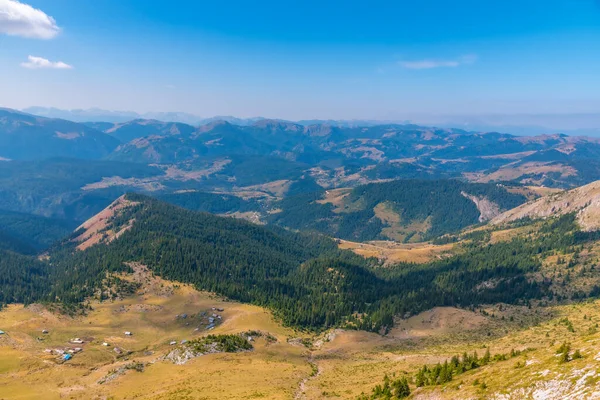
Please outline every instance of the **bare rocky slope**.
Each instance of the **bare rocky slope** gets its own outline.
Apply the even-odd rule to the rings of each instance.
[[[600,230],[600,181],[596,181],[574,189],[548,195],[522,205],[506,212],[498,216],[491,221],[492,224],[500,224],[510,222],[529,217],[533,219],[537,219],[563,215],[575,212],[577,215],[577,220],[580,225],[582,230],[589,231]]]
[[[140,203],[128,200],[122,195],[101,212],[89,219],[76,229],[82,233],[73,240],[80,244],[76,247],[80,250],[84,250],[98,243],[108,243],[117,238],[132,227],[133,220],[121,227],[116,231],[112,230],[112,226],[111,221],[123,210]]]

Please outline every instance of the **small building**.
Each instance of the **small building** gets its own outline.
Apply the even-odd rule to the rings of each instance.
[[[113,350],[114,352],[118,354],[122,354],[123,352],[119,347],[115,347]]]
[[[50,332],[46,329],[43,329],[42,332],[43,334],[47,334]]]
[[[79,338],[75,338],[70,340],[70,343],[77,344],[82,344],[85,342]]]
[[[185,339],[180,342],[181,344],[185,344],[189,341],[187,340],[185,340]]]
[[[6,333],[4,331],[0,330],[0,335],[4,335]]]
[[[222,312],[225,310],[222,308],[216,308],[217,311]]]
[[[124,334],[127,336],[132,336],[133,334],[133,333],[129,331],[125,331]]]
[[[68,354],[64,354],[63,359],[65,361],[67,361],[71,359],[72,357],[72,355],[67,353]]]
[[[171,340],[170,345],[172,345],[172,346],[177,344],[177,342],[176,341],[172,341]]]
[[[81,352],[83,349],[78,347],[76,349],[75,347],[72,351],[73,355],[74,354]]]
[[[108,347],[109,345],[109,343],[105,342],[104,343],[103,341],[102,346]]]

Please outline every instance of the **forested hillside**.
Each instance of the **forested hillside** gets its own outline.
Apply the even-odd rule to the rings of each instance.
[[[47,299],[48,290],[52,280],[49,275],[52,267],[46,263],[37,260],[35,256],[36,250],[32,245],[1,230],[0,231],[0,309],[7,303],[21,302],[28,303],[38,300]]]
[[[165,194],[158,197],[161,200],[194,211],[201,211],[216,214],[222,214],[234,212],[241,212],[254,211],[259,209],[259,205],[255,202],[243,199],[239,197],[231,195],[210,193],[194,191],[188,191],[186,192]]]
[[[139,195],[127,195],[127,207],[111,207],[115,212],[103,229],[97,232],[101,242],[84,250],[76,250],[83,232],[79,231],[50,252],[51,269],[45,263],[10,252],[12,261],[3,263],[0,284],[7,294],[4,301],[59,301],[71,307],[91,296],[110,297],[116,281],[107,277],[111,272],[128,271],[128,262],[138,262],[148,266],[153,272],[167,279],[191,283],[200,289],[212,291],[233,299],[270,307],[287,325],[314,329],[342,325],[371,330],[389,329],[395,315],[411,314],[440,305],[466,306],[494,302],[521,303],[533,298],[552,298],[553,294],[546,282],[532,278],[541,268],[541,255],[569,249],[597,238],[592,234],[581,234],[571,220],[548,226],[532,239],[520,238],[494,244],[476,241],[455,256],[425,264],[403,264],[388,268],[379,268],[375,260],[366,260],[351,253],[338,250],[333,240],[317,235],[299,234],[276,228],[261,227],[239,220],[190,211]]]
[[[467,183],[456,180],[398,180],[389,182],[368,184],[357,187],[335,200],[328,201],[324,190],[287,197],[274,206],[281,211],[267,217],[270,222],[300,230],[313,230],[344,239],[360,241],[382,239],[393,239],[406,242],[426,240],[456,231],[486,219],[473,199],[486,204],[497,213],[518,206],[526,201],[524,196],[508,192],[504,187],[493,184],[477,184]]]
[[[94,161],[71,158],[52,158],[38,161],[20,161],[0,162],[0,209],[81,222],[98,212],[120,195],[124,193],[127,186],[119,185],[106,185],[93,190],[86,190],[85,185],[100,182],[105,178],[117,176],[134,185],[139,180],[162,174],[160,169],[148,165],[102,161]]]
[[[53,283],[53,279],[50,277],[51,267],[46,263],[39,261],[34,257],[21,254],[14,251],[23,250],[18,248],[2,249],[3,239],[0,234],[0,309],[6,304],[15,302],[28,304],[36,301],[49,300],[49,285]]]
[[[0,251],[10,251],[18,253],[27,254],[35,254],[35,249],[30,245],[26,242],[10,235],[4,231],[0,230]]]
[[[25,243],[30,247],[38,250],[42,250],[69,235],[72,230],[76,227],[76,223],[66,220],[52,219],[36,215],[0,210],[0,234],[5,234]]]

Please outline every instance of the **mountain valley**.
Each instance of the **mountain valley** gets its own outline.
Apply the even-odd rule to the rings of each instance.
[[[600,279],[599,140],[591,138],[550,135],[527,137],[405,125],[341,126],[302,124],[263,119],[239,125],[217,120],[201,126],[148,120],[75,123],[2,110],[0,127],[0,236],[0,398],[183,399],[193,398],[354,399],[450,399],[593,398],[600,395],[597,374]],[[14,138],[37,134],[43,152]]]

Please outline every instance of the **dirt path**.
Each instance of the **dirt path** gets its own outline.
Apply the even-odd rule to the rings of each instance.
[[[307,399],[306,395],[307,385],[310,381],[315,379],[321,375],[323,371],[321,367],[316,363],[311,352],[308,358],[307,362],[311,365],[312,371],[310,375],[302,380],[299,384],[299,386],[294,397],[295,400],[300,400]]]

